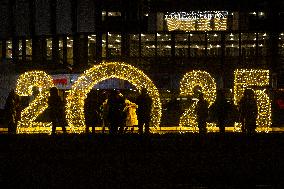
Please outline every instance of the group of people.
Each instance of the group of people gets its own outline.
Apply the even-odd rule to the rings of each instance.
[[[243,96],[240,101],[237,108],[231,103],[226,99],[224,91],[220,90],[217,93],[217,97],[215,102],[209,109],[209,104],[204,98],[202,93],[199,93],[198,101],[195,110],[197,117],[198,128],[200,133],[207,133],[206,122],[210,119],[217,123],[217,127],[219,127],[220,133],[225,133],[225,128],[228,121],[232,123],[236,121],[240,121],[242,126],[241,128],[243,133],[254,133],[256,128],[256,122],[258,111],[256,99],[254,93],[253,89],[246,89]]]
[[[151,115],[152,100],[147,93],[146,89],[142,89],[140,95],[132,102],[128,99],[123,96],[118,90],[112,90],[108,96],[104,95],[98,95],[95,90],[91,90],[86,99],[85,98],[84,108],[86,129],[86,133],[88,133],[91,126],[92,128],[92,132],[95,132],[95,127],[99,126],[103,128],[103,132],[106,127],[109,128],[109,133],[112,134],[122,133],[129,129],[133,131],[134,127],[138,127],[138,131],[141,135],[144,129],[144,133],[149,133],[149,127]]]
[[[86,130],[87,134],[91,126],[94,134],[96,126],[97,127],[109,128],[110,134],[124,133],[129,127],[132,131],[136,126],[140,134],[144,132],[149,134],[149,125],[151,117],[152,100],[144,87],[141,92],[133,102],[125,98],[118,90],[112,90],[108,96],[98,95],[95,90],[92,89],[85,100],[84,107]],[[209,108],[209,104],[204,98],[202,93],[199,93],[198,100],[195,110],[197,117],[198,128],[200,133],[207,133],[206,124],[209,118],[215,122],[221,133],[225,133],[225,129],[226,125],[231,118],[231,122],[240,121],[242,125],[242,132],[247,133],[251,133],[255,132],[256,126],[256,120],[258,113],[257,103],[252,89],[246,89],[239,103],[238,108],[234,108],[233,103],[228,102],[225,97],[225,93],[221,90],[217,92],[217,97],[215,103]],[[59,95],[57,87],[52,87],[50,90],[50,95],[48,98],[48,106],[47,110],[49,119],[52,123],[52,134],[55,134],[57,127],[61,127],[64,134],[66,131],[65,104]],[[7,98],[5,106],[5,118],[9,133],[16,133],[17,123],[20,118],[20,113],[22,109],[20,105],[20,99],[15,90],[11,90]],[[40,92],[34,88],[33,88],[33,94],[30,98],[31,102]]]
[[[16,133],[18,121],[21,119],[21,111],[28,106],[28,104],[32,102],[38,95],[40,93],[39,88],[34,86],[33,88],[32,86],[32,95],[27,98],[23,98],[21,99],[16,93],[14,89],[12,89],[9,93],[7,98],[6,101],[4,109],[5,115],[4,114],[5,119],[5,123],[8,127],[8,133],[12,134]],[[65,111],[64,109],[65,105],[58,93],[58,89],[56,87],[52,87],[51,89],[50,87],[50,95],[48,98],[48,103],[47,114],[48,118],[52,123],[52,134],[55,134],[56,130],[56,127],[62,127],[63,134],[64,133],[66,133],[66,128]]]

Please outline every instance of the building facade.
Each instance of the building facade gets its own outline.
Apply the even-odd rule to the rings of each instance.
[[[80,72],[92,65],[104,60],[111,61],[123,61],[137,66],[153,77],[159,87],[164,88],[176,88],[175,79],[191,69],[200,69],[207,70],[216,78],[220,77],[224,82],[224,87],[232,88],[232,72],[237,68],[261,68],[270,69],[274,75],[279,75],[283,72],[284,40],[284,6],[282,2],[254,1],[248,2],[244,1],[225,3],[221,1],[177,1],[163,0],[159,1],[143,0],[136,1],[124,0],[116,1],[72,0],[2,0],[1,7],[0,46],[2,50],[0,56],[2,64],[15,64],[17,72],[38,68],[53,72],[67,73]],[[218,14],[223,14],[221,18]]]

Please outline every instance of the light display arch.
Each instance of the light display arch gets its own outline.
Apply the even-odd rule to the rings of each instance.
[[[155,128],[159,127],[162,112],[162,108],[158,90],[149,77],[140,70],[128,64],[123,63],[119,62],[106,62],[101,64],[93,66],[93,67],[83,73],[74,84],[70,92],[67,97],[66,112],[66,118],[71,132],[76,133],[80,133],[85,131],[84,105],[84,101],[91,89],[98,83],[107,79],[114,78],[125,80],[129,81],[132,84],[140,91],[143,87],[146,89],[148,94],[153,100],[151,115],[150,127]]]

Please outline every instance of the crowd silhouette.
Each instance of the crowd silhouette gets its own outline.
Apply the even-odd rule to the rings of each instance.
[[[117,90],[112,90],[107,92],[102,90],[96,90],[92,89],[88,94],[84,102],[85,123],[86,127],[85,133],[89,133],[90,127],[93,134],[96,132],[96,127],[101,127],[103,133],[108,127],[110,135],[115,135],[119,133],[123,133],[129,131],[133,132],[136,126],[138,129],[138,134],[150,134],[150,128],[151,112],[153,102],[146,89],[142,88],[141,93],[134,98],[129,99],[125,97]],[[243,133],[251,134],[255,132],[256,128],[256,121],[258,113],[257,103],[253,89],[246,89],[237,107],[232,101],[227,98],[224,90],[218,90],[215,102],[209,108],[209,103],[204,98],[203,93],[199,91],[197,95],[198,99],[195,110],[199,132],[201,134],[207,133],[207,122],[215,122],[219,130],[219,132],[224,134],[226,126],[232,126],[236,122],[240,122],[242,126],[241,129]],[[66,128],[67,124],[65,114],[65,104],[59,95],[57,87],[52,87],[50,90],[50,95],[48,98],[48,103],[47,114],[51,123],[52,121],[52,134],[56,134],[56,128],[61,126],[63,133],[66,133]],[[19,96],[15,92],[15,90],[11,90],[6,100],[5,109],[5,123],[8,127],[8,132],[14,134],[17,130],[17,123],[20,119],[20,113],[22,109]],[[30,97],[31,101],[38,95],[39,91],[37,87],[33,87],[33,95]]]

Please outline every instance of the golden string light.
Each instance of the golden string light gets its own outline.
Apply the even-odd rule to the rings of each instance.
[[[210,25],[210,20],[208,19],[204,19],[204,18],[202,19],[198,19],[197,22],[197,31],[207,31],[212,30],[211,26]]]
[[[196,21],[194,20],[180,20],[173,18],[169,19],[166,19],[167,24],[169,32],[170,31],[178,30],[187,31],[195,31],[195,25]]]
[[[47,100],[49,93],[49,89],[54,86],[52,78],[49,75],[42,71],[30,71],[23,74],[19,76],[17,80],[16,89],[16,93],[20,96],[32,96],[32,89],[34,86],[39,88],[39,93],[35,99],[30,103],[28,107],[24,109],[21,113],[21,119],[18,123],[17,128],[17,133],[51,133],[51,123],[35,122],[36,118],[48,107]]]
[[[193,96],[194,90],[195,87],[199,86],[203,89],[201,91],[204,95],[204,99],[208,101],[210,106],[213,104],[216,98],[216,83],[214,79],[215,78],[212,78],[210,74],[204,71],[197,70],[193,70],[185,75],[184,76],[180,83],[180,95],[183,96]],[[198,130],[197,129],[197,125],[196,118],[195,109],[197,102],[194,102],[183,114],[180,119],[179,127],[189,127],[189,130],[194,131]],[[207,128],[208,127],[212,130],[215,124],[207,124]]]
[[[227,30],[227,18],[215,18],[213,19],[213,23],[214,27],[211,26],[210,19],[200,19],[196,20],[192,19],[186,20],[181,20],[174,18],[167,18],[166,20],[167,26],[169,31],[181,30],[182,31],[208,31],[212,30],[219,31],[223,31]]]
[[[271,102],[269,97],[266,93],[266,89],[256,89],[260,87],[266,88],[269,84],[269,70],[253,69],[236,69],[234,75],[235,75],[234,84],[234,100],[235,104],[239,104],[239,102],[243,95],[244,91],[246,88],[250,88],[254,90],[257,102],[258,109],[257,124],[257,131],[263,131],[268,132],[269,128],[271,125]],[[240,123],[235,124],[236,130],[240,130]]]
[[[219,31],[225,31],[227,28],[227,18],[214,18],[214,30]]]
[[[140,70],[130,65],[124,63],[116,62],[109,62],[96,65],[91,68],[83,73],[74,84],[71,91],[67,97],[66,116],[71,132],[80,133],[85,131],[84,105],[84,101],[87,95],[94,85],[104,80],[112,78],[116,78],[129,81],[139,90],[146,88],[148,94],[153,100],[152,110],[151,115],[151,120],[150,127],[154,128],[158,127],[160,123],[162,108],[158,90],[151,80]]]

